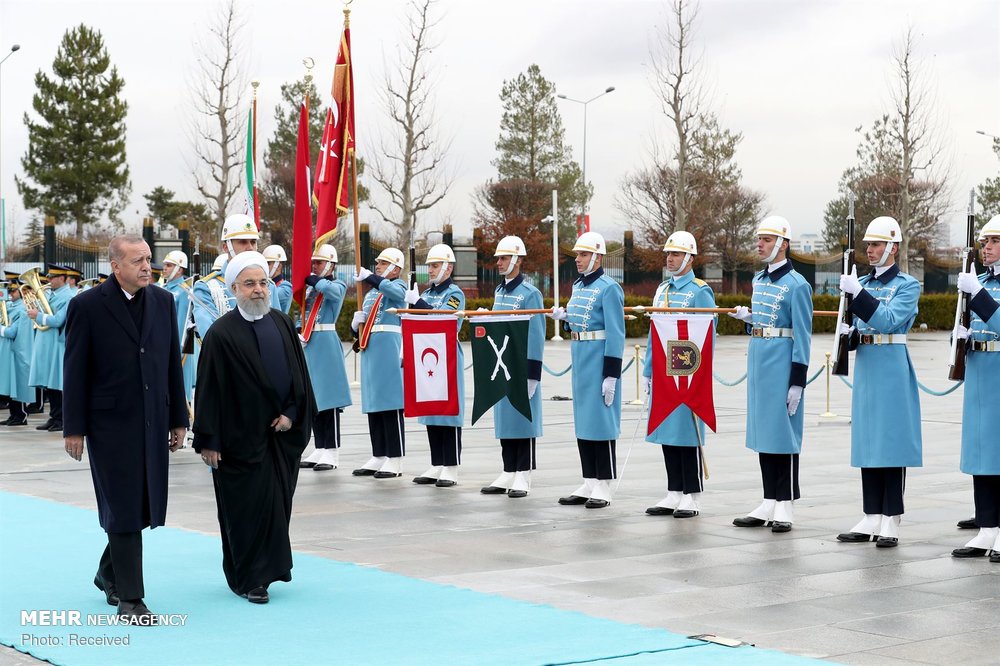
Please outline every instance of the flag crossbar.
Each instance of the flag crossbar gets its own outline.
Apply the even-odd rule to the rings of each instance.
[[[491,310],[441,310],[390,308],[388,312],[396,314],[452,315],[457,317],[534,315],[539,314],[552,314],[552,309]],[[705,308],[691,307],[687,308],[675,307],[662,307],[633,306],[624,308],[624,312],[647,313],[697,313],[726,314],[736,312],[735,308]],[[814,317],[826,316],[833,317],[839,316],[837,311],[813,311]]]

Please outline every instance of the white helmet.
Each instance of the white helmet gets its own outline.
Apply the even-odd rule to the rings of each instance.
[[[775,236],[789,240],[791,239],[791,235],[790,224],[786,218],[779,216],[768,216],[759,223],[756,233],[756,235],[768,235]]]
[[[227,261],[229,255],[225,254],[219,254],[213,263],[212,270],[221,270]]]
[[[901,232],[899,224],[894,218],[887,216],[881,216],[872,220],[868,226],[863,241],[895,243],[901,241]]]
[[[264,249],[262,253],[266,261],[271,262],[287,262],[287,257],[285,251],[280,245],[270,245]]]
[[[401,269],[404,268],[404,257],[403,252],[396,248],[389,247],[383,250],[376,259],[376,261],[385,261]]]
[[[698,253],[696,240],[692,234],[686,231],[676,231],[668,237],[663,249],[664,252],[676,251],[694,255]]]
[[[455,263],[456,259],[453,251],[451,247],[445,244],[437,244],[429,249],[424,263],[428,264],[440,262]]]
[[[259,239],[259,233],[253,219],[245,214],[236,214],[227,217],[223,225],[220,241],[227,241],[237,239]]]
[[[172,263],[184,269],[188,269],[188,257],[181,251],[177,250],[173,250],[166,255],[163,261],[165,263]]]
[[[523,242],[518,236],[506,236],[499,241],[496,247],[494,257],[503,256],[526,256],[526,250]]]
[[[606,255],[606,245],[603,236],[596,232],[591,232],[587,231],[579,236],[573,248],[573,252],[591,252],[595,254],[602,255]]]
[[[978,239],[980,242],[984,242],[988,236],[1000,236],[1000,215],[995,215],[983,226],[979,233]]]
[[[338,263],[338,259],[336,249],[331,245],[327,244],[323,244],[315,248],[311,260],[314,261],[326,261],[332,263]]]

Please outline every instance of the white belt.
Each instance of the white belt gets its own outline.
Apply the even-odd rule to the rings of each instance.
[[[873,345],[900,344],[906,345],[906,334],[860,334],[860,344]]]
[[[401,326],[397,325],[374,325],[371,329],[371,333],[386,332],[390,332],[394,333],[401,334]]]
[[[789,328],[763,327],[753,327],[751,330],[751,337],[768,338],[782,338],[780,337],[794,338],[793,329]]]
[[[594,331],[570,332],[571,340],[583,341],[594,340],[601,340],[606,339],[606,332],[603,330]]]
[[[989,352],[996,352],[1000,351],[1000,342],[995,340],[983,341],[978,341],[974,340],[970,342],[972,351]]]
[[[312,331],[315,332],[337,332],[336,324],[330,323],[324,324],[314,324]]]

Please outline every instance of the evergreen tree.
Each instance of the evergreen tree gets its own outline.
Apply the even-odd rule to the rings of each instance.
[[[53,78],[39,70],[34,77],[37,91],[32,100],[33,109],[40,118],[37,122],[25,113],[24,122],[28,130],[29,148],[20,161],[26,178],[15,178],[26,208],[40,211],[44,215],[54,215],[58,221],[75,221],[77,237],[82,237],[85,225],[95,223],[106,213],[113,221],[124,208],[131,190],[125,144],[127,103],[120,97],[125,83],[111,63],[100,32],[82,24],[65,33],[53,64]]]

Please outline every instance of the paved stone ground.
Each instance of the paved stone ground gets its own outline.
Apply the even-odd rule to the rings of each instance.
[[[744,448],[745,385],[715,387],[720,432],[708,436],[706,457],[710,472],[700,517],[686,520],[644,516],[644,509],[666,494],[662,458],[656,447],[635,436],[643,406],[625,405],[619,451],[620,486],[611,507],[601,510],[558,506],[556,500],[579,485],[579,469],[572,424],[572,402],[548,399],[571,394],[569,377],[543,376],[545,435],[538,444],[539,466],[529,498],[516,500],[478,493],[499,472],[500,458],[489,415],[465,431],[461,485],[447,490],[410,483],[430,462],[425,435],[416,421],[408,422],[408,449],[403,478],[378,481],[349,474],[369,457],[366,422],[357,406],[345,412],[341,468],[331,472],[301,472],[291,532],[296,551],[377,567],[405,575],[686,634],[713,633],[796,654],[850,664],[997,664],[1000,642],[1000,565],[949,557],[973,534],[955,529],[955,521],[973,515],[971,479],[958,471],[962,389],[942,398],[922,394],[924,467],[910,472],[900,547],[887,550],[835,541],[836,533],[848,530],[860,515],[860,477],[849,465],[850,390],[835,376],[830,384],[830,409],[839,416],[826,417],[824,377],[809,386],[805,395],[806,431],[801,466],[802,500],[797,503],[795,528],[788,534],[732,527],[731,520],[756,506],[760,497],[757,458]],[[0,428],[0,489],[95,508],[88,466],[68,459],[57,436],[32,430]],[[172,458],[168,525],[218,534],[211,483],[199,458],[187,449]],[[919,379],[935,390],[947,389],[947,334],[916,333],[909,342]],[[715,373],[731,381],[745,370],[746,337],[720,338]],[[544,362],[555,371],[569,365],[569,345],[549,342]],[[829,335],[814,338],[811,373],[821,366],[832,342]],[[635,367],[624,376],[624,400],[636,398]],[[3,649],[0,661],[28,664],[35,660]],[[893,418],[891,396],[886,397],[885,418]]]

